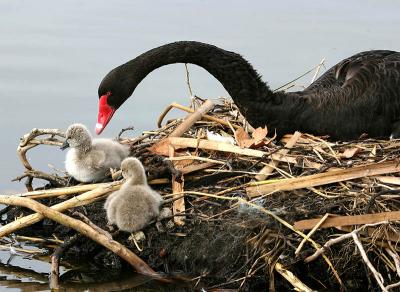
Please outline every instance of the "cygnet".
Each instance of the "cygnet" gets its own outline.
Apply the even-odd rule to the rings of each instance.
[[[119,143],[110,139],[92,139],[89,131],[84,125],[76,123],[68,127],[66,134],[66,139],[64,143],[61,147],[62,150],[71,147],[66,156],[65,166],[68,173],[79,182],[95,182],[102,181],[106,176],[110,168],[118,168],[120,165],[122,160],[129,155],[129,147]]]
[[[133,233],[142,229],[153,219],[158,217],[161,204],[164,199],[148,185],[144,169],[142,163],[136,158],[129,157],[123,160],[121,167],[122,174],[126,181],[119,190],[115,192],[108,197],[104,206],[107,212],[107,218],[110,224],[115,224],[121,230]]]

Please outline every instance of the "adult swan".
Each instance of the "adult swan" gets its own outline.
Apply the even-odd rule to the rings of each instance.
[[[225,88],[243,115],[253,127],[267,126],[270,132],[276,131],[279,136],[298,130],[316,135],[329,135],[331,139],[338,140],[355,139],[365,132],[371,137],[398,137],[400,132],[400,53],[386,50],[376,50],[359,53],[340,62],[329,70],[303,91],[293,92],[273,92],[251,65],[240,55],[208,44],[191,41],[181,41],[167,44],[153,49],[114,69],[107,74],[99,86],[99,111],[96,131],[99,135],[106,126],[115,112],[133,93],[138,84],[152,71],[162,66],[175,63],[191,63],[202,67],[215,77]]]

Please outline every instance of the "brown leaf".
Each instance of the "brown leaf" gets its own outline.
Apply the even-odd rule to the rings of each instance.
[[[256,128],[252,134],[252,136],[254,141],[254,145],[257,146],[262,143],[264,139],[267,135],[268,134],[268,130],[266,126],[265,128],[258,127],[257,130]]]
[[[246,146],[249,142],[247,141],[251,140],[247,132],[242,128],[238,128],[235,132],[235,138],[237,143],[239,147],[243,148],[248,148],[248,146],[246,147]]]
[[[268,132],[266,127],[264,128],[258,127],[252,134],[252,138],[250,138],[247,132],[242,128],[237,129],[235,132],[235,138],[239,147],[244,148],[254,148],[262,146],[264,141],[263,141],[266,136]]]
[[[349,148],[344,151],[341,155],[342,157],[347,158],[351,158],[355,155],[361,151],[361,149],[356,147],[352,148]]]
[[[164,156],[169,156],[169,143],[168,139],[164,139],[154,144],[150,147],[148,149],[151,153]]]

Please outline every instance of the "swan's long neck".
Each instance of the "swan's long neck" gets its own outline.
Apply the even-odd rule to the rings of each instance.
[[[153,49],[118,67],[109,73],[110,78],[114,78],[123,79],[121,86],[129,88],[126,98],[122,100],[121,105],[132,94],[138,84],[152,71],[162,66],[175,63],[190,63],[195,64],[205,69],[217,79],[224,87],[228,92],[241,112],[253,126],[264,126],[270,120],[277,124],[272,126],[278,130],[282,127],[282,130],[287,131],[284,127],[279,121],[286,121],[291,119],[290,113],[287,109],[286,102],[291,103],[293,99],[282,93],[275,94],[270,89],[265,82],[262,81],[259,75],[249,63],[239,55],[208,44],[188,41],[190,42],[178,42],[172,43]],[[102,83],[107,84],[107,75]]]

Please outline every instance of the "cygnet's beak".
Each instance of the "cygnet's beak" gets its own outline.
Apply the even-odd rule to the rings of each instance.
[[[67,139],[66,139],[62,145],[60,147],[61,150],[64,150],[70,147],[70,146]]]

